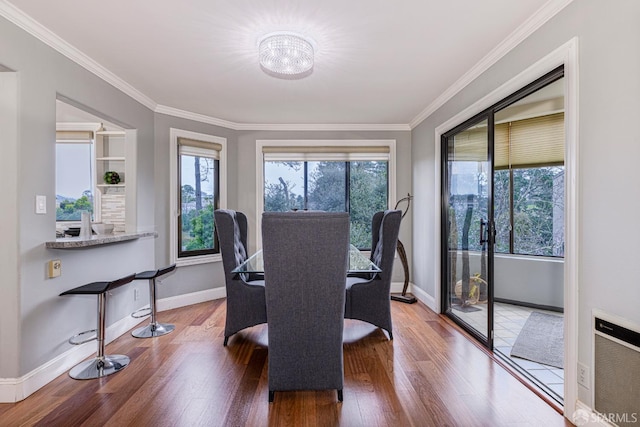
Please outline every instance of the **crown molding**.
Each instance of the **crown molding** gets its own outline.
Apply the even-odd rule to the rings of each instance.
[[[197,113],[195,113],[159,104],[153,109],[155,113],[157,113],[190,120],[222,127],[234,130],[238,130],[238,124],[233,122]]]
[[[409,124],[241,124],[241,130],[261,130],[284,131],[411,131]]]
[[[60,53],[105,81],[152,110],[157,106],[156,102],[110,71],[73,46],[45,27],[16,7],[5,0],[0,0],[0,15],[24,30]]]
[[[158,113],[214,125],[234,130],[269,131],[411,131],[409,124],[265,124],[241,123],[224,120],[163,105],[157,105],[154,111]]]
[[[552,18],[574,0],[550,0],[545,4],[522,24],[459,79],[439,96],[409,123],[411,130],[417,126],[478,77]]]

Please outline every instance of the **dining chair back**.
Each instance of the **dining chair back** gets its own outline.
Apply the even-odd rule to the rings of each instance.
[[[346,273],[348,269],[349,229],[349,217],[347,213],[325,212],[269,212],[263,214],[262,225],[264,272],[265,276],[268,325],[268,367],[269,401],[273,401],[275,391],[337,389],[338,400],[342,401],[343,377],[343,334]]]
[[[248,229],[247,218],[243,213],[232,210],[219,209],[214,212],[214,222],[222,256],[226,289],[226,319],[223,345],[226,346],[230,337],[241,330],[259,324],[266,323],[267,319],[266,313],[264,280],[253,280],[249,275],[232,273],[231,271],[247,259],[247,235]]]
[[[369,277],[351,277],[347,278],[346,291],[345,318],[356,319],[368,322],[387,331],[390,339],[393,339],[390,303],[390,290],[394,259],[402,214],[400,210],[388,210],[375,213],[372,219],[372,240],[371,259],[382,271],[376,274],[369,275]]]

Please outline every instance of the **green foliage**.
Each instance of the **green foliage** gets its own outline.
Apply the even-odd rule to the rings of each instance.
[[[346,182],[346,166],[345,162],[310,162],[308,205],[308,209],[313,210],[320,210],[330,212],[346,212],[345,200]]]
[[[190,185],[187,184],[182,186],[181,193],[181,202],[184,203],[190,203],[195,201],[195,189]]]
[[[70,200],[64,200],[60,202],[59,206],[56,210],[56,221],[81,221],[81,212],[86,211],[92,214],[93,212],[93,207],[91,193],[89,190],[83,192],[83,196],[74,201]]]
[[[387,162],[374,162],[351,162],[351,183],[350,206],[351,230],[351,243],[358,248],[371,248],[371,219],[375,212],[387,209],[388,200],[387,191],[388,186],[387,171]]]
[[[323,161],[321,162],[308,162],[308,187],[306,191],[308,202],[307,209],[340,212],[346,211],[346,201],[348,196],[351,225],[351,243],[360,248],[371,248],[371,219],[374,213],[387,208],[387,162],[366,161],[362,162],[348,162]],[[294,192],[295,186],[280,176],[279,183],[266,183],[265,188],[265,211],[288,211],[293,208],[304,209],[304,197],[305,189],[300,189],[300,195]],[[304,162],[278,162],[293,172],[300,172]],[[346,180],[346,169],[350,167],[350,195],[346,194],[347,189]]]
[[[182,222],[183,240],[182,245],[183,249],[188,251],[210,249],[214,247],[214,226],[213,215],[214,209],[213,204],[209,204],[199,211],[193,209],[182,216]]]
[[[513,219],[514,253],[549,256],[564,256],[564,231],[563,222],[564,200],[563,167],[537,167],[534,168],[513,169]],[[510,253],[510,219],[510,170],[496,170],[494,176],[494,218],[496,226],[496,240],[495,251],[499,253]],[[480,194],[475,196],[471,205],[472,217],[469,233],[469,249],[478,251],[482,249],[480,245],[479,224],[481,219],[487,219],[487,189],[480,178]],[[454,224],[458,224],[458,249],[462,248],[462,225],[468,204],[466,195],[458,195],[449,200],[456,215]]]

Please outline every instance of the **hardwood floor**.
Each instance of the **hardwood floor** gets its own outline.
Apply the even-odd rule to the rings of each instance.
[[[223,299],[159,313],[159,321],[176,324],[176,331],[166,336],[150,339],[136,339],[127,333],[107,346],[107,353],[128,354],[132,363],[123,371],[101,379],[77,381],[64,374],[23,401],[13,404],[0,404],[0,426],[267,426],[429,426],[571,426],[569,422],[513,377],[445,320],[420,303],[409,305],[393,301],[394,341],[389,341],[383,332],[364,322],[345,320],[344,343],[344,402],[338,404],[335,391],[276,392],[274,403],[268,404],[267,359],[267,329],[264,325],[250,328],[232,337],[227,348],[222,346],[226,304]]]

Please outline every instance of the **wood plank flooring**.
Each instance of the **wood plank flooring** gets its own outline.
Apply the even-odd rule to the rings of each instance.
[[[223,299],[159,313],[159,321],[176,324],[176,332],[153,339],[135,339],[128,333],[107,346],[107,354],[128,354],[132,363],[123,371],[101,379],[77,381],[64,374],[23,401],[13,404],[0,404],[0,426],[339,426],[567,426],[571,424],[501,367],[447,321],[420,303],[409,305],[393,301],[394,341],[389,341],[384,332],[364,322],[345,320],[344,343],[344,365],[345,375],[344,402],[338,404],[335,391],[276,392],[274,403],[268,404],[267,359],[267,327],[263,325],[247,329],[232,337],[227,348],[222,346],[226,305]]]

